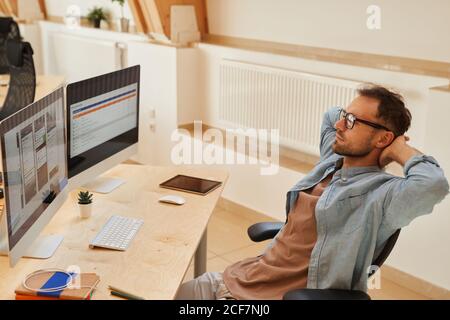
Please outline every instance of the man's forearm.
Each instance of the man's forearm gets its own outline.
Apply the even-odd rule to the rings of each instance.
[[[392,160],[398,163],[403,166],[404,166],[407,161],[413,156],[423,154],[420,151],[408,145],[404,145],[401,151],[391,155]]]

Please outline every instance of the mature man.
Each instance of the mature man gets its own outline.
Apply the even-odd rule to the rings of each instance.
[[[449,185],[443,171],[435,159],[408,145],[409,138],[404,135],[411,123],[411,115],[400,95],[380,86],[371,85],[357,91],[359,95],[346,109],[335,107],[325,113],[321,129],[320,160],[312,171],[292,188],[287,194],[287,222],[262,255],[244,260],[231,265],[222,273],[207,273],[182,285],[177,296],[178,299],[281,299],[284,293],[297,288],[324,288],[347,289],[367,291],[367,276],[372,260],[380,253],[389,237],[398,229],[406,226],[416,217],[432,212],[434,205],[440,202],[449,193]],[[402,165],[405,177],[399,177],[387,173],[382,169],[393,160]]]

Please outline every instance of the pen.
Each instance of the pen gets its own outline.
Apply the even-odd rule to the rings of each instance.
[[[117,296],[125,299],[132,300],[145,300],[144,298],[137,296],[120,289],[110,286],[109,287],[111,295]]]

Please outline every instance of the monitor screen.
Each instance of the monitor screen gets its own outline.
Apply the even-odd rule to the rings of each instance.
[[[132,67],[71,84],[67,85],[67,115],[68,137],[68,156],[69,178],[73,177],[130,146],[138,142],[139,104],[140,74],[140,66]]]
[[[64,104],[64,89],[60,88],[49,95],[5,119],[0,124],[2,160],[4,179],[5,201],[7,217],[9,247],[11,251],[14,247],[31,227],[40,217],[51,203],[67,185],[67,176]]]

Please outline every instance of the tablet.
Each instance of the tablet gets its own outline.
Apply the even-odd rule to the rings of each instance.
[[[203,195],[205,195],[212,191],[221,185],[222,185],[222,182],[204,179],[190,176],[182,175],[178,175],[164,182],[159,185],[160,187],[165,188],[182,191]]]

